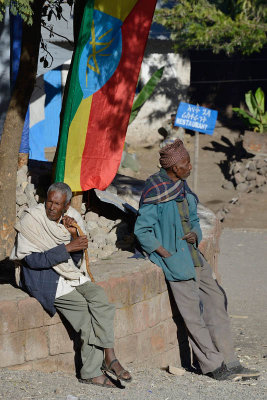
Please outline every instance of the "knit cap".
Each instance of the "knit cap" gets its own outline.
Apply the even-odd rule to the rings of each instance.
[[[188,155],[188,153],[181,140],[177,138],[174,142],[168,145],[161,149],[159,153],[160,155],[160,159],[159,161],[162,167],[162,168],[166,169],[174,165],[180,160],[184,158]]]

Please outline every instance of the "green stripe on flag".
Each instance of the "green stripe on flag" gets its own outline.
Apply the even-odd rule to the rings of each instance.
[[[81,55],[84,47],[87,43],[91,34],[91,27],[93,18],[94,0],[88,0],[85,6],[82,22],[77,45],[74,56],[73,66],[72,68],[70,82],[63,119],[60,136],[55,178],[55,182],[59,182],[64,181],[65,167],[66,154],[68,138],[69,127],[75,115],[83,97],[83,95],[79,81],[79,64]]]

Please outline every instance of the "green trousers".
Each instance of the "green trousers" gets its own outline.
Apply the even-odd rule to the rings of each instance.
[[[92,282],[88,282],[76,287],[73,291],[65,295],[55,299],[54,305],[58,312],[62,314],[70,323],[76,332],[80,332],[82,345],[81,348],[82,367],[80,373],[82,379],[92,378],[101,375],[102,373],[100,368],[102,364],[104,356],[104,348],[114,348],[114,334],[113,323],[115,311],[115,306],[109,302],[103,288]]]

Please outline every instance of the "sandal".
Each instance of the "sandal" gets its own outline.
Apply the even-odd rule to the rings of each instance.
[[[111,388],[116,388],[116,386],[114,385],[107,384],[108,380],[110,382],[112,381],[107,377],[106,376],[103,382],[104,383],[94,382],[93,380],[94,378],[83,379],[81,378],[77,380],[81,383],[90,384],[102,387]]]
[[[120,373],[118,375],[117,373],[112,367],[112,365],[116,362],[118,362],[120,364],[118,360],[115,357],[115,359],[111,361],[111,362],[108,367],[107,365],[104,358],[101,369],[103,373],[104,372],[108,372],[114,375],[120,380],[127,382],[131,382],[132,381],[132,377],[130,375],[129,378],[125,378],[122,376],[125,372],[129,372],[122,367],[122,369]]]

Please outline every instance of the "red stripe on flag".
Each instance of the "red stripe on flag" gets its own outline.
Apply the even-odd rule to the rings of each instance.
[[[140,0],[126,19],[122,26],[122,55],[118,66],[115,72],[108,82],[97,92],[93,96],[89,120],[85,145],[82,158],[81,171],[81,186],[83,191],[93,188],[104,190],[112,181],[118,169],[120,162],[127,128],[137,82],[152,18],[154,11],[156,0]]]

